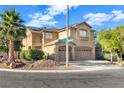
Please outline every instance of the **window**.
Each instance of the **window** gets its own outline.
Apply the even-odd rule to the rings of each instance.
[[[87,37],[87,31],[83,30],[79,30],[79,33],[80,37]]]
[[[45,33],[45,38],[48,39],[52,39],[53,37],[52,33]]]

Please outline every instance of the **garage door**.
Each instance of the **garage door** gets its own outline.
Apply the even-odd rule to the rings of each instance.
[[[66,59],[66,47],[64,46],[60,46],[59,49],[59,61],[65,61]],[[73,48],[69,47],[69,60],[72,60],[72,49]]]
[[[81,60],[87,60],[92,59],[92,49],[88,47],[76,47],[75,50],[75,60],[78,60],[76,61]]]

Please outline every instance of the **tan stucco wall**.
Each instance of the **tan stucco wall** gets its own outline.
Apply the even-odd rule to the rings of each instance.
[[[66,38],[67,34],[66,36],[66,31],[63,31],[59,33],[59,39],[61,39]]]
[[[56,52],[57,54],[56,45],[53,45],[49,46],[45,46],[43,51],[51,56],[48,56],[52,59],[56,59],[56,54],[57,56]]]
[[[32,46],[32,34],[30,30],[28,29],[27,28],[26,35],[27,37],[23,39],[23,41],[22,42],[24,47],[21,49],[26,50],[27,50],[29,46]]]
[[[56,49],[55,51],[56,45],[52,45],[50,46],[45,46],[44,49],[45,52],[51,54],[55,53]]]

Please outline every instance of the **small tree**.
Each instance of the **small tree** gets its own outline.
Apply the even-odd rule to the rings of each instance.
[[[112,42],[112,38],[111,40],[113,33],[113,31],[111,30],[104,30],[102,31],[98,34],[97,39],[101,45],[103,50],[103,51],[107,51],[111,53],[111,63],[113,60],[112,58],[113,54],[114,50],[113,52]]]
[[[97,38],[101,45],[102,45],[103,49],[103,50],[107,51],[111,53],[111,63],[112,61],[112,54],[115,53],[116,53],[118,57],[118,59],[119,63],[122,59],[122,54],[124,51],[124,26],[119,26],[115,29],[111,30],[105,30],[100,32]]]
[[[115,30],[113,35],[112,42],[114,50],[118,57],[118,62],[122,61],[122,55],[124,51],[124,26],[118,26]]]

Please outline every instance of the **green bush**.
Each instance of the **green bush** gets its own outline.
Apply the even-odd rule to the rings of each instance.
[[[22,59],[31,60],[37,60],[44,59],[44,57],[45,55],[43,51],[36,49],[28,49],[30,50],[25,50],[21,51],[20,56]]]
[[[25,50],[24,55],[26,60],[32,60],[31,57],[31,55],[30,50]]]
[[[104,59],[110,61],[111,60],[111,56],[110,53],[104,53]]]
[[[43,51],[36,49],[30,49],[29,51],[29,55],[31,58],[31,59],[35,60],[44,59],[44,55],[45,55]]]
[[[20,58],[25,59],[26,59],[25,54],[26,50],[24,50],[20,52]]]
[[[48,53],[44,53],[44,59],[48,59]]]

